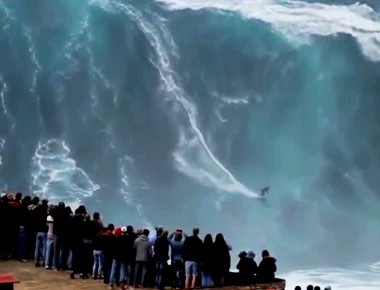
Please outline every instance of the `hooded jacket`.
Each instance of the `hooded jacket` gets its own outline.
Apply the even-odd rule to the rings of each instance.
[[[165,236],[160,236],[155,240],[154,247],[154,254],[155,254],[154,258],[158,261],[160,261],[165,262],[169,260],[169,253],[170,243],[167,237]]]
[[[114,256],[115,246],[115,240],[116,238],[112,232],[108,231],[105,231],[107,232],[99,233],[96,238],[94,248],[97,250],[101,250],[106,258],[111,260]]]
[[[184,261],[192,261],[198,263],[201,261],[202,252],[203,248],[203,243],[201,239],[197,236],[190,236],[185,239],[185,240],[183,248],[183,257]]]
[[[248,257],[241,257],[236,267],[239,271],[239,274],[242,281],[240,282],[246,283],[251,281],[256,273],[257,273],[257,266],[256,262],[252,259]]]
[[[275,272],[277,271],[276,263],[276,259],[272,257],[268,256],[270,257],[264,257],[261,262],[260,262],[258,271],[260,280],[269,281],[274,280],[275,276]]]
[[[47,213],[48,209],[46,205],[39,205],[34,209],[32,213],[32,217],[34,228],[36,232],[41,232],[46,233],[48,229],[46,222],[47,218]]]
[[[116,237],[115,242],[115,254],[114,258],[118,261],[125,263],[129,263],[133,261],[134,261],[134,243],[136,239],[135,234],[133,233],[122,233],[120,236]]]
[[[144,235],[140,235],[135,241],[134,244],[134,248],[136,252],[136,262],[147,262],[150,260],[152,253],[152,248],[148,237]]]

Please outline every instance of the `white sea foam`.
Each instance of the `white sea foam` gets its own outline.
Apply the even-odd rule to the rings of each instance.
[[[41,123],[42,123],[42,117],[40,109],[40,97],[37,91],[36,92],[37,87],[37,83],[39,75],[42,70],[42,67],[39,62],[37,56],[34,42],[33,38],[32,31],[29,27],[25,26],[23,28],[23,33],[27,41],[28,45],[28,49],[30,56],[31,61],[34,66],[34,69],[32,73],[32,79],[31,86],[29,90],[31,94],[35,96],[38,115],[38,117]]]
[[[376,290],[380,289],[380,278],[379,274],[374,272],[369,269],[360,271],[332,268],[324,268],[322,269],[316,269],[300,271],[295,271],[285,274],[278,275],[287,280],[286,288],[293,289],[298,285],[302,286],[302,289],[306,289],[306,286],[310,284],[316,286],[321,286],[322,289],[327,286],[331,286],[333,290]]]
[[[356,39],[364,54],[373,61],[380,61],[380,15],[369,6],[365,4],[337,5],[318,3],[309,3],[301,1],[287,0],[181,0],[155,0],[158,2],[166,4],[170,9],[177,10],[190,9],[194,10],[209,9],[217,9],[239,13],[244,17],[250,19],[257,19],[270,24],[277,30],[282,32],[295,44],[309,43],[309,36],[315,35],[326,36],[333,36],[340,33],[352,35]]]
[[[127,173],[129,168],[133,165],[133,159],[128,156],[124,156],[123,158],[119,159],[119,165],[122,183],[120,191],[124,198],[127,203],[132,206],[135,207],[141,219],[143,226],[147,228],[153,232],[154,228],[152,224],[147,220],[143,211],[143,206],[134,200],[132,192],[135,188],[130,185],[129,178]],[[144,183],[139,189],[149,189]]]
[[[198,116],[197,108],[190,100],[186,93],[181,87],[177,76],[171,66],[171,58],[177,56],[177,50],[175,43],[165,25],[164,20],[156,15],[152,15],[148,18],[128,4],[115,1],[101,1],[99,0],[91,2],[110,12],[120,12],[124,13],[134,21],[145,35],[147,39],[155,50],[157,58],[151,59],[158,71],[162,82],[162,87],[173,102],[179,104],[182,108],[188,119],[188,125],[182,127],[179,124],[180,136],[177,150],[173,155],[177,169],[204,185],[212,187],[224,192],[240,194],[250,197],[259,197],[259,195],[238,181],[233,175],[217,158],[209,148],[197,120]],[[174,52],[170,56],[169,52]]]
[[[12,14],[11,10],[5,5],[4,1],[0,0],[0,8],[3,12],[4,14],[5,15],[0,18],[2,25],[2,30],[5,31],[9,29],[11,24],[10,25],[11,21],[13,21],[17,20]]]
[[[84,9],[84,13],[77,29],[71,34],[69,39],[59,56],[59,57],[64,56],[70,65],[66,65],[66,71],[59,71],[57,74],[67,79],[74,68],[74,70],[78,69],[79,65],[78,61],[73,57],[73,53],[81,50],[82,48],[87,54],[89,64],[89,68],[91,84],[90,91],[90,96],[92,100],[92,112],[98,106],[97,81],[100,80],[105,89],[112,89],[112,94],[113,102],[117,105],[118,98],[116,91],[112,83],[107,78],[100,68],[96,63],[96,58],[92,49],[92,45],[96,36],[93,35],[90,24],[90,5]],[[94,1],[90,0],[88,5],[96,4]]]
[[[47,197],[53,203],[64,200],[68,204],[73,205],[77,205],[85,198],[92,196],[94,192],[98,190],[99,186],[93,182],[83,169],[77,166],[76,162],[70,155],[70,148],[64,141],[55,139],[51,139],[39,143],[32,159],[32,192],[37,195]]]
[[[6,94],[8,90],[8,88],[7,84],[4,79],[0,76],[0,87],[1,85],[0,92],[0,113],[3,113],[9,121],[11,125],[11,132],[14,132],[15,124],[14,118],[13,117],[10,113],[7,107],[6,100]]]
[[[239,105],[248,104],[249,102],[249,97],[234,98],[230,97],[222,97],[223,102],[224,102],[230,105]]]
[[[0,167],[3,163],[2,162],[2,155],[5,148],[5,146],[6,142],[4,138],[0,138]]]
[[[255,102],[257,102],[261,101],[257,98],[258,94],[255,94],[237,97],[235,96],[223,96],[218,93],[219,92],[215,92],[214,91],[213,96],[219,100],[221,100],[221,102],[216,106],[215,113],[220,122],[220,123],[224,123],[228,122],[228,119],[227,119],[223,116],[222,109],[226,107],[227,106],[232,106],[236,107],[246,105],[250,103],[252,98]]]
[[[97,89],[96,84],[98,79],[101,81],[105,88],[109,89],[111,86],[110,82],[105,76],[102,72],[100,68],[96,64],[96,60],[93,52],[91,46],[94,40],[94,36],[91,31],[89,24],[89,12],[85,17],[83,21],[82,28],[82,32],[86,33],[87,38],[86,45],[86,51],[88,56],[90,69],[91,86],[90,93],[91,98],[93,102],[92,105],[92,109],[96,108],[98,104],[98,100]],[[117,97],[113,92],[113,98],[115,104]]]
[[[0,92],[0,97],[1,113],[2,113],[8,116],[9,113],[8,112],[5,100],[5,96],[7,91],[7,85],[6,83],[0,75],[0,87],[1,85]]]

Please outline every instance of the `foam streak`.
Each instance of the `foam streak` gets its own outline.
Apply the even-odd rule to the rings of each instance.
[[[177,82],[175,73],[171,66],[170,57],[166,51],[172,50],[177,51],[174,42],[164,24],[161,18],[157,25],[158,29],[139,12],[129,5],[114,1],[100,2],[102,8],[119,11],[123,11],[126,15],[132,18],[146,36],[151,45],[156,50],[157,58],[153,63],[156,67],[160,75],[160,77],[166,91],[185,111],[195,139],[200,145],[202,151],[206,153],[207,158],[217,172],[212,172],[205,168],[197,168],[190,164],[181,152],[176,152],[174,155],[180,170],[205,184],[210,185],[224,191],[241,194],[251,197],[260,197],[256,193],[248,189],[235,178],[221,163],[215,156],[208,146],[202,133],[198,125],[197,118],[198,113],[195,105],[190,102],[186,96],[186,94]],[[181,132],[179,147],[183,150],[187,150],[185,147],[193,138],[188,139],[185,133]],[[165,42],[159,35],[164,35]],[[194,166],[200,166],[200,164]]]
[[[14,131],[15,124],[14,119],[7,109],[6,100],[6,94],[8,89],[7,84],[4,79],[0,76],[0,86],[1,84],[0,93],[0,100],[1,110],[3,114],[7,117],[11,124],[11,132],[15,132]]]
[[[92,100],[92,109],[96,108],[98,104],[98,98],[96,85],[96,81],[99,79],[104,87],[107,89],[113,88],[113,99],[114,103],[118,102],[117,101],[117,96],[114,90],[111,83],[105,76],[100,69],[96,65],[95,57],[91,47],[94,37],[91,31],[90,22],[90,14],[89,7],[87,7],[86,13],[81,23],[79,30],[72,34],[69,41],[64,48],[62,53],[68,61],[69,60],[74,67],[78,67],[78,63],[72,55],[73,52],[81,49],[85,49],[88,57],[90,72],[91,87],[90,90],[90,96]],[[70,77],[63,72],[60,73],[66,78]],[[80,40],[83,35],[85,40],[84,42]]]
[[[42,116],[40,108],[40,97],[36,91],[38,78],[40,73],[42,69],[42,67],[39,62],[36,55],[36,52],[34,43],[31,30],[27,27],[23,26],[23,32],[26,39],[28,43],[28,49],[30,54],[31,60],[35,68],[32,74],[32,83],[29,91],[36,97],[37,105],[38,118],[42,124]]]
[[[10,23],[11,21],[15,21],[17,19],[13,16],[12,15],[10,8],[9,10],[8,8],[3,1],[0,0],[0,8],[4,11],[5,17],[2,17],[2,30],[5,31],[9,29],[10,27]]]
[[[133,159],[128,156],[124,156],[123,158],[119,159],[119,165],[122,185],[120,191],[124,198],[127,203],[128,204],[136,208],[137,212],[140,217],[142,221],[143,225],[151,230],[155,229],[154,228],[150,222],[145,218],[145,215],[143,211],[143,206],[135,201],[131,193],[131,188],[127,172],[128,170],[129,165],[133,163]]]
[[[0,167],[3,163],[2,162],[2,154],[4,150],[6,142],[5,139],[1,138],[0,139]]]

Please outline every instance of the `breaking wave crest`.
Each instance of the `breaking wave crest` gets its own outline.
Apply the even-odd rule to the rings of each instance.
[[[200,0],[156,0],[157,2],[166,4],[170,9],[177,10],[192,9],[190,10],[213,9],[217,9],[221,11],[234,12],[238,13],[248,19],[257,19],[270,24],[277,30],[283,33],[294,44],[299,44],[308,43],[309,37],[314,35],[325,36],[334,36],[337,34],[347,34],[353,36],[357,41],[365,55],[370,59],[374,61],[380,61],[380,15],[371,7],[365,4],[357,2],[351,5],[344,5],[338,4],[334,5],[321,3],[309,3],[302,1],[293,1],[259,0],[255,1],[245,0],[230,1],[228,0],[212,0],[208,1]]]

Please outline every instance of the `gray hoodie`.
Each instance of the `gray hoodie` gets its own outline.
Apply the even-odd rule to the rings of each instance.
[[[152,252],[152,248],[148,237],[144,235],[142,235],[136,239],[134,243],[134,247],[136,251],[136,261],[139,262],[146,262],[150,260]]]

